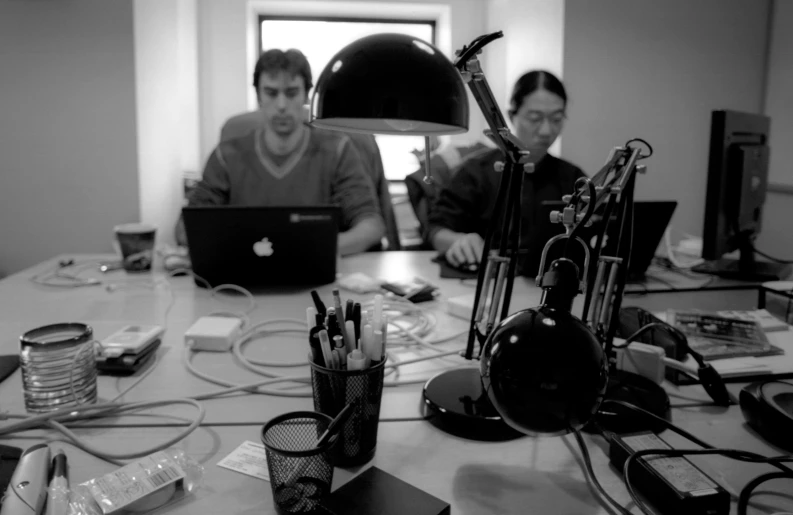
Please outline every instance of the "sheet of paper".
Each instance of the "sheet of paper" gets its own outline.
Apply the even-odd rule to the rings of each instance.
[[[245,441],[240,446],[227,456],[220,461],[217,465],[224,468],[269,481],[269,474],[265,448],[264,445],[250,441]]]

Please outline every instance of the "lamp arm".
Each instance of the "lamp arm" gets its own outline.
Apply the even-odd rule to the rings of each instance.
[[[489,127],[485,133],[504,154],[506,163],[497,164],[496,171],[503,173],[498,191],[496,204],[498,212],[494,213],[486,234],[482,257],[482,265],[479,270],[467,346],[464,357],[471,360],[477,338],[481,347],[493,329],[500,307],[502,319],[508,311],[518,256],[520,228],[520,196],[524,167],[528,161],[529,152],[523,143],[512,134],[485,77],[477,56],[486,44],[504,35],[500,32],[481,36],[457,52],[455,65],[474,97]],[[501,239],[498,250],[491,252],[494,234],[500,228]],[[489,295],[491,300],[486,312],[482,297]]]

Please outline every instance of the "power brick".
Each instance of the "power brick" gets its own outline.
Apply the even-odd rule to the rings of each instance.
[[[242,323],[242,319],[217,316],[206,316],[200,318],[186,331],[184,336],[186,345],[191,346],[193,350],[206,351],[225,352],[229,351],[234,341],[238,338]]]
[[[639,459],[630,468],[629,474],[631,485],[658,509],[659,513],[681,515],[729,515],[730,507],[730,494],[686,458],[651,455]],[[648,449],[672,449],[665,441],[651,432],[643,432],[621,435],[614,435],[610,443],[609,456],[611,462],[621,473],[628,456],[638,451]]]

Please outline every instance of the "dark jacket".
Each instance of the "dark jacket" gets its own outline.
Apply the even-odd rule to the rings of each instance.
[[[477,232],[483,239],[494,215],[497,194],[502,174],[494,170],[494,163],[504,160],[500,150],[495,150],[464,163],[446,188],[442,189],[429,215],[429,233],[430,241],[439,228],[446,228],[456,232],[466,233]],[[533,173],[524,175],[521,206],[522,211],[520,245],[526,252],[520,262],[519,274],[533,276],[537,274],[542,248],[550,237],[563,231],[562,224],[551,224],[548,218],[551,210],[543,201],[561,201],[563,195],[572,193],[575,180],[585,175],[580,169],[568,162],[547,154],[536,166]],[[500,224],[499,229],[494,235],[494,247],[500,240]]]

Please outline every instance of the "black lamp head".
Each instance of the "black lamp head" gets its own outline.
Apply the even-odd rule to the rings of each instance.
[[[491,402],[506,423],[517,430],[530,435],[561,435],[582,427],[593,417],[600,405],[608,383],[608,372],[606,355],[599,341],[587,326],[570,312],[569,306],[577,290],[577,267],[567,260],[558,260],[545,276],[546,302],[542,306],[517,312],[501,321],[494,329],[484,344],[480,357],[480,369],[483,385]]]
[[[310,120],[312,125],[325,129],[366,133],[427,136],[462,133],[468,130],[469,109],[467,93],[462,77],[451,61],[433,45],[417,38],[401,34],[383,33],[362,38],[345,47],[330,60],[317,81],[312,99]]]

